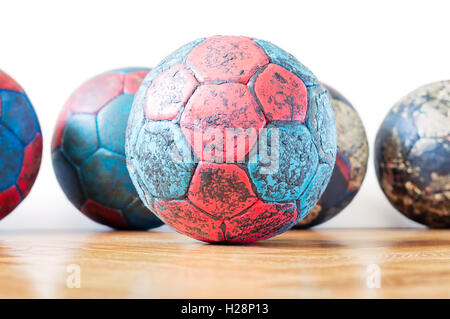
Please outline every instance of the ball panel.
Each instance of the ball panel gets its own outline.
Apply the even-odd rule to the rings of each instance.
[[[125,77],[123,74],[115,73],[105,73],[95,77],[84,83],[81,87],[77,89],[64,106],[74,113],[97,113],[101,108],[124,92],[124,81]]]
[[[78,170],[75,165],[71,163],[61,149],[58,149],[52,153],[52,160],[55,173],[58,182],[69,200],[73,203],[75,207],[79,208],[83,205],[86,200],[80,180],[78,174]]]
[[[136,195],[135,191],[128,174],[125,163],[125,157],[121,155],[102,149],[98,149],[85,163],[81,168],[81,174],[83,182],[88,198],[104,206],[115,209],[121,209],[133,201]]]
[[[186,200],[178,201],[174,200],[168,201],[157,200],[155,204],[156,210],[158,214],[166,224],[175,229],[176,231],[189,236],[195,239],[208,242],[219,242],[225,239],[222,229],[223,222],[219,220],[215,220],[209,217],[191,204]]]
[[[125,134],[128,117],[133,101],[134,95],[122,94],[110,102],[101,109],[97,115],[98,133],[101,146],[119,154],[125,155],[124,145],[125,141]]]
[[[179,64],[172,67],[164,72],[159,77],[155,78],[147,91],[146,99],[145,112],[147,118],[153,120],[167,120],[174,119],[179,113],[181,108],[187,101],[199,83],[196,80],[189,71],[185,69],[183,65]]]
[[[22,199],[21,198],[20,194],[17,189],[14,185],[9,188],[0,192],[0,220],[4,218],[5,217],[18,206]]]
[[[252,40],[262,48],[269,58],[271,63],[277,64],[287,69],[297,75],[303,81],[306,86],[313,86],[319,83],[315,75],[307,68],[297,60],[294,56],[290,54],[273,44],[267,41],[257,39]]]
[[[221,164],[200,162],[199,163],[191,181],[191,185],[189,189],[188,198],[192,203],[206,212],[216,219],[228,219],[238,214],[256,202],[257,198],[252,189],[246,172],[234,164]]]
[[[167,199],[176,199],[184,197],[186,195],[192,175],[195,169],[195,164],[191,154],[191,150],[178,126],[169,122],[148,122],[141,130],[133,157],[127,162],[133,167],[129,170],[131,174],[131,178],[134,179],[136,174],[141,176],[142,183],[152,196]]]
[[[2,89],[14,91],[23,93],[24,92],[21,86],[12,78],[7,74],[4,72],[0,70],[0,90]]]
[[[307,109],[307,91],[305,85],[297,76],[285,69],[275,64],[270,64],[255,78],[254,90],[257,97],[262,106],[265,116],[270,121],[299,121],[304,123]]]
[[[124,216],[127,221],[128,229],[142,230],[146,230],[151,228],[155,228],[163,225],[163,222],[151,212],[147,208],[138,197],[133,202],[122,210]]]
[[[297,200],[307,186],[313,176],[318,164],[318,157],[316,148],[311,138],[311,135],[306,127],[296,122],[280,122],[283,124],[278,126],[270,123],[267,127],[267,136],[274,140],[265,150],[261,150],[256,154],[252,154],[249,161],[248,166],[251,178],[257,189],[258,194],[263,200],[276,202],[293,201]],[[267,170],[268,166],[272,169]],[[269,144],[264,142],[263,145]]]
[[[321,161],[334,165],[336,153],[337,138],[336,131],[336,122],[333,109],[326,90],[320,85],[308,88],[309,97],[309,101],[306,124],[313,136],[313,140],[318,148]]]
[[[23,197],[26,197],[29,193],[37,177],[40,168],[42,152],[43,145],[42,142],[42,136],[38,133],[34,140],[30,144],[25,147],[24,151],[24,155],[19,176],[17,180],[17,185],[21,192]]]
[[[207,39],[196,47],[188,54],[186,63],[193,71],[197,79],[202,82],[211,81],[237,81],[246,83],[255,72],[269,62],[267,57],[263,50],[248,38],[235,36],[214,36]]]
[[[226,240],[231,242],[240,243],[248,243],[269,238],[283,232],[291,227],[295,222],[297,218],[297,213],[295,204],[291,203],[265,203],[258,200],[255,204],[248,209],[245,213],[225,222],[226,226]]]
[[[9,91],[0,91],[0,99],[2,102],[1,108],[2,106],[1,120],[4,126],[8,127],[14,134],[24,145],[28,145],[36,136],[40,129],[38,121],[34,111],[27,97],[21,93]]]
[[[260,113],[257,103],[245,85],[236,83],[225,83],[223,84],[212,84],[200,86],[194,93],[188,102],[180,120],[180,125],[183,133],[196,154],[201,160],[214,162],[237,161],[242,161],[256,142],[258,130],[264,127],[266,121]],[[229,139],[230,136],[237,139]]]
[[[82,207],[81,210],[86,216],[95,221],[101,224],[107,225],[114,228],[119,229],[127,229],[128,227],[127,221],[125,219],[120,210],[115,209],[107,207],[89,199]]]
[[[124,87],[124,93],[127,94],[135,95],[139,88],[142,83],[142,82],[150,70],[151,69],[141,68],[133,68],[126,71],[131,71],[125,76]]]
[[[66,155],[74,162],[78,165],[80,165],[99,148],[99,143],[98,139],[96,117],[92,114],[74,114],[67,121],[62,140],[62,147]]]
[[[328,184],[332,174],[332,171],[329,164],[323,163],[318,165],[318,167],[314,177],[297,202],[297,206],[299,211],[299,218],[297,222],[300,221],[307,216],[307,215],[313,208],[319,200],[320,197],[324,192]]]
[[[1,124],[0,125],[0,192],[4,191],[12,186],[16,184],[16,181],[19,176],[24,155],[24,151],[23,146],[17,137],[8,129]]]

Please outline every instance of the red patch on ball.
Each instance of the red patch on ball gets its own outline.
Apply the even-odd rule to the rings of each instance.
[[[243,160],[256,141],[260,129],[264,127],[266,121],[261,113],[255,100],[246,86],[238,83],[224,83],[222,84],[210,84],[202,85],[197,89],[189,100],[183,113],[180,122],[181,129],[196,154],[201,160],[215,162],[225,162],[227,158],[234,162]]]
[[[185,69],[183,65],[176,65],[167,70],[154,80],[147,91],[145,113],[147,118],[153,120],[170,120],[175,118],[178,114],[181,108],[186,102],[198,84],[196,80],[189,71]]]
[[[186,200],[172,200],[170,201],[156,200],[155,207],[159,217],[168,225],[196,239],[208,242],[215,242],[224,240],[223,232],[221,228],[222,222],[221,220],[216,220],[206,215]]]
[[[254,86],[255,93],[261,104],[266,118],[271,121],[299,121],[304,123],[307,111],[307,90],[304,82],[291,72],[282,67],[275,64],[270,64],[259,75],[256,80]]]
[[[188,199],[198,207],[211,215],[214,219],[229,219],[238,214],[256,202],[257,198],[251,187],[251,184],[246,172],[234,164],[221,164],[200,162],[192,179],[188,195]]]
[[[187,57],[186,63],[194,72],[198,80],[202,82],[215,81],[238,81],[243,83],[247,83],[251,76],[261,67],[269,63],[269,59],[261,48],[248,38],[244,37],[226,36],[215,36],[207,39],[192,50]]]
[[[92,200],[88,200],[80,210],[87,216],[98,223],[105,224],[118,229],[123,229],[129,226],[127,222],[120,211],[112,208],[106,207]]]

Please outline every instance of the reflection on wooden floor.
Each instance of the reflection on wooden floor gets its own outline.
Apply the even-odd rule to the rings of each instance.
[[[226,298],[314,298],[318,297],[347,298],[450,297],[450,231],[440,230],[363,230],[290,231],[273,239],[248,246],[216,245],[205,244],[174,233],[148,232],[72,233],[38,232],[4,232],[0,234],[0,298],[9,298]],[[68,288],[78,283],[82,284],[80,288]]]

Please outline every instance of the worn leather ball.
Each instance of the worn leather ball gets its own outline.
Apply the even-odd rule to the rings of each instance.
[[[267,41],[235,36],[213,36],[188,43],[170,55],[148,74],[136,96],[128,123],[126,143],[127,163],[131,178],[143,202],[164,221],[179,232],[203,241],[218,242],[248,243],[272,237],[290,228],[307,215],[325,188],[331,175],[336,155],[336,134],[334,114],[327,92],[312,73],[291,55]]]
[[[142,230],[160,226],[162,222],[144,206],[138,196],[130,179],[126,166],[124,145],[126,125],[135,93],[150,69],[138,68],[128,68],[103,73],[89,80],[76,90],[65,104],[61,113],[53,136],[52,147],[52,157],[54,170],[59,183],[67,197],[81,212],[96,222],[118,229]]]
[[[42,150],[42,135],[38,119],[31,103],[21,86],[12,78],[4,72],[0,70],[0,220],[13,211],[25,198],[29,193],[33,185],[38,174],[41,162]]]
[[[410,219],[434,228],[450,228],[450,81],[442,81],[423,86],[412,92],[398,102],[391,110],[382,123],[377,135],[375,145],[375,167],[380,186],[390,202],[396,209]]]

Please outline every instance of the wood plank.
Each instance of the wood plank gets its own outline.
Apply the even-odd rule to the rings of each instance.
[[[278,237],[248,246],[218,245],[205,244],[174,233],[150,232],[65,233],[59,232],[3,232],[0,236],[0,298],[7,298],[253,298],[432,298],[450,298],[450,230],[426,230],[416,229],[394,230],[358,230],[290,231]],[[69,265],[79,265],[81,272],[81,288],[67,288],[67,277],[74,274],[66,272]],[[378,266],[381,274],[381,288],[369,288],[366,281],[375,278]]]

